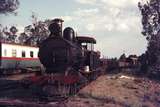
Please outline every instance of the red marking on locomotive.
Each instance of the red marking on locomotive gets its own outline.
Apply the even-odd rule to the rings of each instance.
[[[32,76],[27,79],[30,80],[32,83],[40,85],[44,85],[48,80],[48,76]]]
[[[71,75],[67,76],[64,76],[63,80],[65,84],[73,84],[79,81],[80,79],[78,75]]]
[[[45,84],[48,80],[59,81],[60,83],[68,85],[72,84],[77,83],[80,79],[78,75],[69,75],[67,76],[63,75],[57,75],[53,76],[37,76],[29,77],[28,79],[33,83],[41,85]]]

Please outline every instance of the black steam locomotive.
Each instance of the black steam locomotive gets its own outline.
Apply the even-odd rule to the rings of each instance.
[[[62,29],[63,20],[58,18],[53,20],[49,27],[50,32],[50,36],[40,44],[39,48],[39,52],[38,55],[41,63],[43,64],[46,69],[46,73],[61,73],[73,71],[75,72],[80,71],[93,71],[100,66],[100,53],[94,51],[94,44],[96,44],[96,40],[95,39],[90,37],[76,36],[74,30],[70,27],[65,28],[63,32]]]
[[[38,56],[40,61],[43,65],[45,68],[45,75],[36,75],[26,80],[28,81],[32,81],[28,83],[30,83],[37,84],[41,86],[42,86],[42,90],[50,96],[66,96],[74,94],[80,89],[84,86],[91,81],[95,79],[101,74],[100,53],[94,51],[94,44],[96,44],[96,40],[95,39],[90,37],[76,36],[74,31],[73,29],[69,27],[65,28],[63,32],[62,31],[62,26],[63,20],[61,19],[54,19],[49,26],[50,34],[50,36],[45,40],[41,43],[39,45],[39,51]]]

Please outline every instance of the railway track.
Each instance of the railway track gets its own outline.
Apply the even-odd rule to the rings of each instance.
[[[0,80],[0,91],[2,92],[6,90],[10,90],[15,88],[18,87],[20,86],[18,85],[20,85],[18,81],[6,80]]]
[[[20,80],[26,77],[33,76],[35,75],[35,72],[27,72],[25,73],[17,73],[11,74],[1,75],[0,77],[0,81],[1,79],[14,80]]]
[[[5,99],[5,101],[9,101],[8,102],[12,100],[18,99],[23,102],[23,101],[28,102],[32,102],[30,101],[37,102],[45,103],[52,102],[58,102],[67,100],[69,97],[69,96],[53,95],[49,95],[45,93],[47,91],[42,90],[42,87],[39,87],[35,85],[30,85],[30,87],[27,87],[27,88],[23,86],[22,82],[18,80],[0,80],[0,100]],[[1,102],[0,104],[1,106]],[[6,104],[8,104],[7,102]]]
[[[59,102],[52,102],[51,104],[47,103],[39,102],[28,102],[19,100],[7,99],[0,99],[0,106],[3,107],[55,107],[53,106],[58,107],[59,107]]]

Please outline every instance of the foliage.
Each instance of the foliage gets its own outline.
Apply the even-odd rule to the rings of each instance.
[[[13,13],[17,8],[18,10],[19,2],[18,0],[0,0],[0,14]]]
[[[33,45],[37,45],[44,40],[49,36],[48,26],[49,22],[49,20],[44,20],[46,21],[36,21],[38,22],[31,24],[33,25],[29,25],[24,28],[24,32],[20,34],[19,39],[20,43],[22,44]]]
[[[141,72],[139,73],[146,74],[147,73],[148,65],[148,60],[146,60],[147,58],[147,54],[143,53],[145,54],[141,54],[143,55],[139,56],[138,61],[139,61],[141,65],[140,68]]]
[[[119,59],[119,60],[124,61],[125,61],[126,57],[126,55],[124,54],[122,54]]]
[[[38,21],[38,18],[34,12],[32,12],[32,17],[31,15],[32,20],[32,24],[27,26],[24,28],[24,32],[21,33],[19,37],[19,41],[21,44],[34,45],[34,46],[37,45],[44,40],[49,36],[49,33],[48,26],[50,22],[50,20],[40,21]]]
[[[158,0],[151,0],[146,2],[144,3],[145,2],[140,2],[139,1],[138,6],[141,12],[142,17],[142,21],[143,29],[142,33],[146,38],[148,42],[148,45],[146,53],[145,53],[147,57],[146,60],[148,61],[146,61],[149,67],[149,70],[153,73],[159,73],[160,75],[160,1]]]
[[[19,35],[17,34],[18,30],[15,26],[11,26],[10,28],[7,27],[3,27],[0,23],[0,40],[3,42],[17,43],[17,42],[21,44],[31,45],[32,46],[36,46],[48,37],[49,35],[48,25],[50,24],[50,20],[40,21],[38,21],[36,16],[32,15],[32,24],[30,25],[26,25],[28,26],[24,27],[24,31],[19,34]]]
[[[6,42],[13,43],[18,42],[16,41],[18,29],[14,26],[9,27],[11,28],[6,27],[2,27],[2,26],[1,24],[0,31],[0,37],[2,42]]]

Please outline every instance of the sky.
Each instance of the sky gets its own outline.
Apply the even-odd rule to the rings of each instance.
[[[142,28],[141,21],[141,17],[140,12],[137,5],[139,0],[20,0],[20,6],[18,10],[17,9],[18,14],[17,16],[11,15],[13,14],[7,15],[0,15],[0,23],[4,26],[8,26],[15,25],[21,33],[24,29],[24,27],[32,23],[31,16],[33,11],[37,16],[38,20],[53,19],[58,17],[63,18],[64,22],[64,28],[69,26],[75,29],[75,30],[79,36],[90,36],[96,38],[97,42],[95,46],[95,50],[101,51],[102,56],[109,57],[119,57],[121,54],[126,53],[126,55],[135,54],[140,55],[145,52],[147,46],[147,42],[145,38],[141,33]]]

